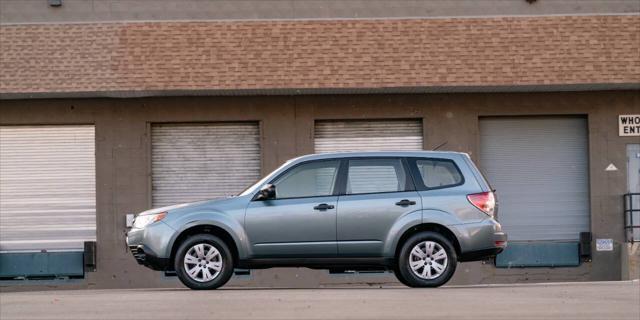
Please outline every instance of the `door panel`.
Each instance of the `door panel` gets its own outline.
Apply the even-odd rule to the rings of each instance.
[[[271,258],[282,257],[333,257],[337,256],[336,237],[336,216],[337,196],[332,196],[320,197],[258,201],[251,202],[247,210],[245,221],[246,227],[254,257],[258,258],[267,256]],[[334,208],[321,210],[313,209],[320,204],[326,204]]]
[[[337,197],[334,193],[340,162],[336,160],[320,160],[300,164],[292,167],[273,181],[275,188],[275,199],[251,202],[247,210],[245,221],[249,238],[255,257],[333,257],[337,256],[336,233],[336,215]]]
[[[420,196],[414,191],[399,192],[355,195],[340,196],[338,203],[338,218],[337,226],[338,252],[340,256],[346,256],[377,257],[382,255],[383,244],[391,228],[397,220],[410,213],[422,208]],[[408,200],[416,204],[401,206],[395,204],[403,200]]]
[[[347,171],[345,185],[346,195],[340,196],[338,206],[337,228],[338,252],[340,256],[381,257],[384,242],[390,229],[398,219],[407,214],[421,208],[421,200],[410,179],[402,160],[398,158],[367,158],[365,159],[350,159],[347,163]]]

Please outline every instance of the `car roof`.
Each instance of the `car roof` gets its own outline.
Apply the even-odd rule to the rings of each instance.
[[[467,155],[466,153],[449,151],[374,151],[370,152],[336,152],[317,154],[310,154],[291,159],[290,162],[294,162],[311,160],[340,158],[361,157],[443,157],[447,158],[456,155]]]

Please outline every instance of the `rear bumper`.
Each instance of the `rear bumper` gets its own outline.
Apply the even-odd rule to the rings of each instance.
[[[503,251],[505,247],[498,247],[494,248],[466,252],[460,256],[458,261],[461,262],[480,261],[489,259],[494,257]]]
[[[508,239],[507,235],[503,232],[495,232],[493,237],[494,243],[494,244],[496,247],[501,249],[500,252],[505,248],[507,247]]]
[[[486,260],[494,257],[500,253],[506,248],[508,237],[503,231],[499,223],[492,219],[488,219],[478,223],[467,224],[461,225],[457,225],[452,228],[457,235],[461,246],[462,251],[458,260],[462,262]]]

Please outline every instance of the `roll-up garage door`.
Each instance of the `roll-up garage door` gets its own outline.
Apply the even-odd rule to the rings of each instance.
[[[480,119],[481,165],[488,179],[497,192],[499,204],[498,217],[508,235],[510,240],[578,240],[580,232],[590,232],[588,156],[588,145],[587,122],[585,118],[559,117],[493,117]]]
[[[0,126],[0,252],[38,251],[45,250],[52,251],[83,250],[83,241],[96,241],[95,142],[94,125],[57,125],[55,126]]]
[[[415,119],[403,120],[376,120],[316,121],[315,126],[314,141],[315,153],[361,151],[416,151],[423,150],[423,140],[422,121],[419,119]]]
[[[152,124],[152,205],[156,207],[201,200],[217,198],[236,194],[260,178],[260,136],[258,123],[245,123],[176,124]]]

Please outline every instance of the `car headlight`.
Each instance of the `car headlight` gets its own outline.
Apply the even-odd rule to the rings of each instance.
[[[133,227],[136,228],[140,229],[145,227],[150,224],[161,220],[166,216],[167,212],[160,212],[162,213],[143,215],[136,216],[134,220]]]

